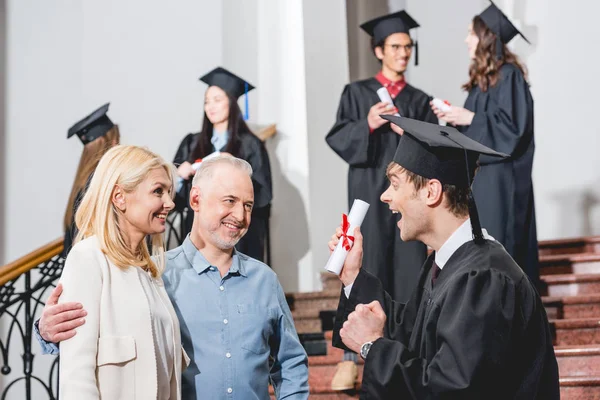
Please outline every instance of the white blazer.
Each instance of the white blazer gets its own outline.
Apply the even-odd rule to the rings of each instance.
[[[68,255],[62,275],[63,292],[59,302],[80,302],[87,312],[85,324],[77,329],[74,337],[60,343],[60,400],[91,400],[104,399],[109,400],[156,399],[158,390],[157,375],[157,364],[152,330],[151,311],[138,272],[134,267],[123,270],[113,265],[102,252],[96,237],[90,237],[76,244]],[[175,361],[173,372],[175,379],[171,385],[171,399],[181,399],[181,370],[190,363],[181,346],[180,329],[177,317],[163,285],[162,279],[157,279],[156,283],[160,296],[172,318]]]

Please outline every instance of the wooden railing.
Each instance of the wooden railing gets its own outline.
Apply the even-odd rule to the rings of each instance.
[[[63,239],[59,238],[13,262],[4,266],[0,267],[0,286],[4,285],[8,282],[19,277],[22,274],[36,267],[42,263],[61,253],[63,249]]]

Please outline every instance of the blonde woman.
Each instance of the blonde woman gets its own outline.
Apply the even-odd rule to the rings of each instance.
[[[79,231],[72,249],[67,258],[61,282],[64,289],[59,302],[80,302],[88,313],[85,324],[78,328],[76,335],[61,343],[60,372],[60,398],[69,400],[106,399],[181,399],[180,380],[183,354],[177,317],[165,291],[161,277],[164,268],[163,239],[167,214],[174,206],[172,199],[174,178],[172,167],[160,157],[146,149],[134,146],[116,146],[107,152],[98,165],[76,214],[75,220]],[[149,235],[155,258],[150,256],[146,240]]]

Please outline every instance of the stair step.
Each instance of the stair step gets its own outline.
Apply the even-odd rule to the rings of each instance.
[[[331,390],[331,382],[336,370],[336,365],[311,365],[309,368],[309,375],[310,389],[311,393],[321,393],[325,394],[327,393],[334,394],[339,393]],[[358,365],[358,378],[356,384],[357,389],[362,381],[363,365]]]
[[[600,345],[590,345],[586,346],[558,346],[554,348],[558,363],[560,376],[566,376],[570,377],[579,376],[600,376]]]
[[[544,295],[557,297],[583,295],[587,295],[600,293],[600,274],[558,274],[556,275],[546,275],[540,277],[541,283],[540,292]]]
[[[538,245],[540,257],[541,256],[556,254],[568,254],[590,252],[588,253],[600,252],[600,236],[592,236],[590,237],[584,237],[550,240],[540,241]]]
[[[305,312],[318,312],[322,310],[336,310],[339,302],[340,290],[336,291],[311,292],[303,293],[295,293],[289,296],[293,297],[293,311],[302,310]]]
[[[563,320],[554,320],[550,321],[555,337],[554,346],[572,346],[596,344],[600,344],[600,317],[594,318],[571,319]]]
[[[335,274],[327,272],[321,272],[320,278],[322,283],[323,291],[337,291],[339,296],[340,289],[341,291],[342,284],[338,276]]]
[[[600,253],[582,253],[578,254],[567,254],[551,255],[540,257],[540,261],[539,265],[540,269],[540,275],[567,274],[589,274],[600,273]]]
[[[542,300],[547,312],[549,319],[563,319],[600,317],[600,294],[592,294],[594,295],[576,296],[552,297],[542,297]]]
[[[576,400],[580,399],[591,400],[600,400],[600,376],[580,377],[575,377],[564,377],[560,378],[560,391],[561,399],[570,400]]]

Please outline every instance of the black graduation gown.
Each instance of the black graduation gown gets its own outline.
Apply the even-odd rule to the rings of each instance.
[[[386,290],[396,301],[407,301],[417,281],[419,269],[426,257],[426,246],[419,242],[403,242],[397,229],[398,216],[391,213],[388,206],[380,201],[380,195],[390,186],[385,172],[395,153],[400,137],[386,124],[370,134],[367,119],[370,108],[380,100],[375,91],[383,86],[374,78],[347,84],[342,94],[335,124],[327,135],[326,140],[330,147],[349,164],[348,183],[348,208],[352,206],[354,199],[360,199],[369,203],[370,207],[361,228],[364,239],[364,264],[368,270],[382,281]],[[429,105],[429,95],[407,84],[393,101],[402,116],[429,122],[438,123]]]
[[[418,287],[407,304],[395,302],[384,291],[380,281],[367,272],[361,271],[354,283],[349,300],[342,293],[335,321],[333,344],[344,349],[339,333],[343,323],[358,304],[365,304],[377,299],[383,306],[387,317],[383,338],[374,342],[366,359],[360,399],[499,399],[548,400],[559,399],[558,368],[546,313],[539,295],[518,265],[510,257],[499,243],[490,240],[479,246],[472,241],[464,244],[452,255],[440,273],[432,289],[430,268],[436,254],[431,255],[422,269]]]
[[[73,212],[71,222],[69,228],[65,230],[64,236],[64,240],[63,242],[64,246],[62,256],[66,258],[72,247],[75,239],[77,235],[78,231],[77,227],[75,223],[75,216],[78,208],[81,202],[93,176],[93,172],[87,179],[85,187],[77,193],[76,197],[73,204]]]
[[[80,202],[83,197],[84,191],[80,190],[77,194],[73,206],[73,216],[69,227],[65,230],[64,237],[64,246],[62,255],[65,259],[73,246],[73,242],[78,232],[75,222],[75,214],[77,210],[78,206]]]
[[[253,170],[252,180],[254,189],[254,207],[252,213],[252,219],[247,233],[236,245],[237,250],[251,257],[265,262],[266,240],[270,215],[270,206],[272,198],[272,189],[270,163],[266,149],[261,140],[249,131],[238,134],[240,144],[238,157],[247,161],[251,166]],[[173,162],[177,166],[186,161],[192,163],[196,160],[190,160],[200,137],[200,133],[190,133],[183,140],[178,149]],[[175,203],[178,212],[189,208],[189,195],[191,187],[191,179],[184,181],[181,189],[176,195]],[[184,225],[184,235],[190,232],[193,221],[193,212],[188,212]]]
[[[537,285],[539,277],[538,260],[538,250],[532,174],[534,151],[534,118],[533,101],[528,85],[522,73],[512,64],[504,64],[500,70],[500,78],[496,86],[489,88],[487,92],[482,92],[477,86],[471,90],[465,103],[465,108],[475,113],[472,124],[468,126],[460,127],[461,131],[471,138],[497,151],[509,154],[510,158],[503,160],[487,156],[480,156],[480,168],[474,180],[473,191],[482,224],[496,240],[503,244],[507,251],[524,270],[533,282]]]

